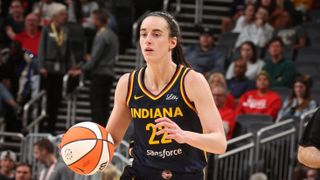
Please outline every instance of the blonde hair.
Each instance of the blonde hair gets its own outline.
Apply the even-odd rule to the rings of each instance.
[[[210,74],[208,78],[208,83],[211,87],[211,84],[215,78],[219,78],[221,85],[224,86],[225,89],[227,86],[225,78],[223,74],[221,73],[213,72],[215,73]]]
[[[118,180],[120,178],[121,174],[121,173],[114,165],[110,164],[102,171],[101,178],[101,180]]]

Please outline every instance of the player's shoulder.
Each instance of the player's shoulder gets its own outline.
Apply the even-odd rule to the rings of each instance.
[[[190,87],[194,86],[197,87],[197,85],[200,85],[204,83],[208,83],[207,82],[205,78],[202,74],[191,69],[186,75],[185,78],[185,86],[192,86]]]

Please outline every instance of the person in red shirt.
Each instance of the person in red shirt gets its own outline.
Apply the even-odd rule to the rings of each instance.
[[[232,136],[235,126],[235,114],[236,116],[234,109],[229,107],[225,105],[227,100],[228,94],[226,87],[222,85],[218,85],[214,86],[210,86],[212,94],[213,97],[220,114],[223,121],[224,128],[225,132],[227,135],[227,139],[230,139]]]
[[[25,19],[25,30],[15,36],[15,40],[20,42],[21,43],[23,48],[28,50],[32,52],[34,55],[38,55],[38,48],[40,40],[41,34],[41,33],[38,28],[39,28],[39,20],[38,16],[32,13],[29,13]]]
[[[256,88],[257,89],[248,91],[240,97],[239,103],[236,111],[237,115],[242,114],[263,114],[272,116],[275,119],[281,107],[281,100],[279,96],[276,92],[272,91],[269,89],[270,85],[270,78],[267,72],[263,71],[262,72],[258,74],[256,81]]]
[[[208,83],[211,89],[215,86],[217,86],[221,85],[227,89],[227,84],[225,78],[222,73],[215,73],[217,72],[213,73],[208,77]],[[228,106],[230,108],[235,109],[236,105],[235,104],[235,100],[231,93],[229,92],[227,92],[227,94],[225,106]]]

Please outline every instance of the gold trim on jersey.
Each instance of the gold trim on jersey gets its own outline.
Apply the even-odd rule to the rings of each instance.
[[[132,95],[133,89],[134,76],[136,71],[134,71],[130,74],[129,78],[128,87],[128,92],[127,96],[126,101],[127,106],[129,107],[129,103]]]
[[[157,95],[155,95],[151,93],[146,89],[144,85],[141,81],[141,76],[143,69],[140,70],[138,76],[138,83],[140,87],[140,88],[144,93],[145,94],[150,98],[153,100],[156,100],[163,96],[163,95],[169,91],[174,84],[178,78],[180,74],[183,67],[184,66],[181,66],[177,67],[179,68],[175,73],[173,77],[171,79],[168,85],[166,85],[166,87]]]
[[[190,108],[194,111],[197,112],[195,107],[192,103],[187,96],[185,92],[184,84],[182,83],[184,83],[184,79],[186,74],[190,68],[186,68],[185,71],[184,71],[180,81],[180,89],[182,97],[184,101],[188,106]]]
[[[190,108],[195,112],[197,113],[195,106],[194,106],[187,96],[185,90],[184,86],[183,82],[184,84],[184,79],[187,73],[190,69],[191,68],[186,68],[182,75],[180,83],[180,89],[182,97],[184,101],[188,106]],[[201,150],[203,151],[206,162],[208,162],[207,151],[205,151]],[[202,134],[204,134],[203,129],[202,130]]]

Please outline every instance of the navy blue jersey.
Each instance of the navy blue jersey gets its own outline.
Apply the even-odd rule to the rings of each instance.
[[[159,94],[156,95],[151,93],[144,85],[144,76],[145,68],[143,68],[138,71],[131,73],[129,80],[127,104],[130,109],[131,115],[134,122],[134,149],[133,147],[134,160],[133,165],[141,165],[159,169],[167,169],[178,172],[189,172],[202,171],[206,164],[206,153],[203,151],[187,144],[180,144],[172,140],[166,138],[167,134],[164,134],[157,136],[156,133],[159,129],[154,129],[155,120],[162,117],[168,117],[178,125],[181,129],[198,133],[202,133],[202,127],[193,103],[187,98],[184,88],[184,78],[190,69],[181,65],[178,66],[174,75],[170,81]]]

